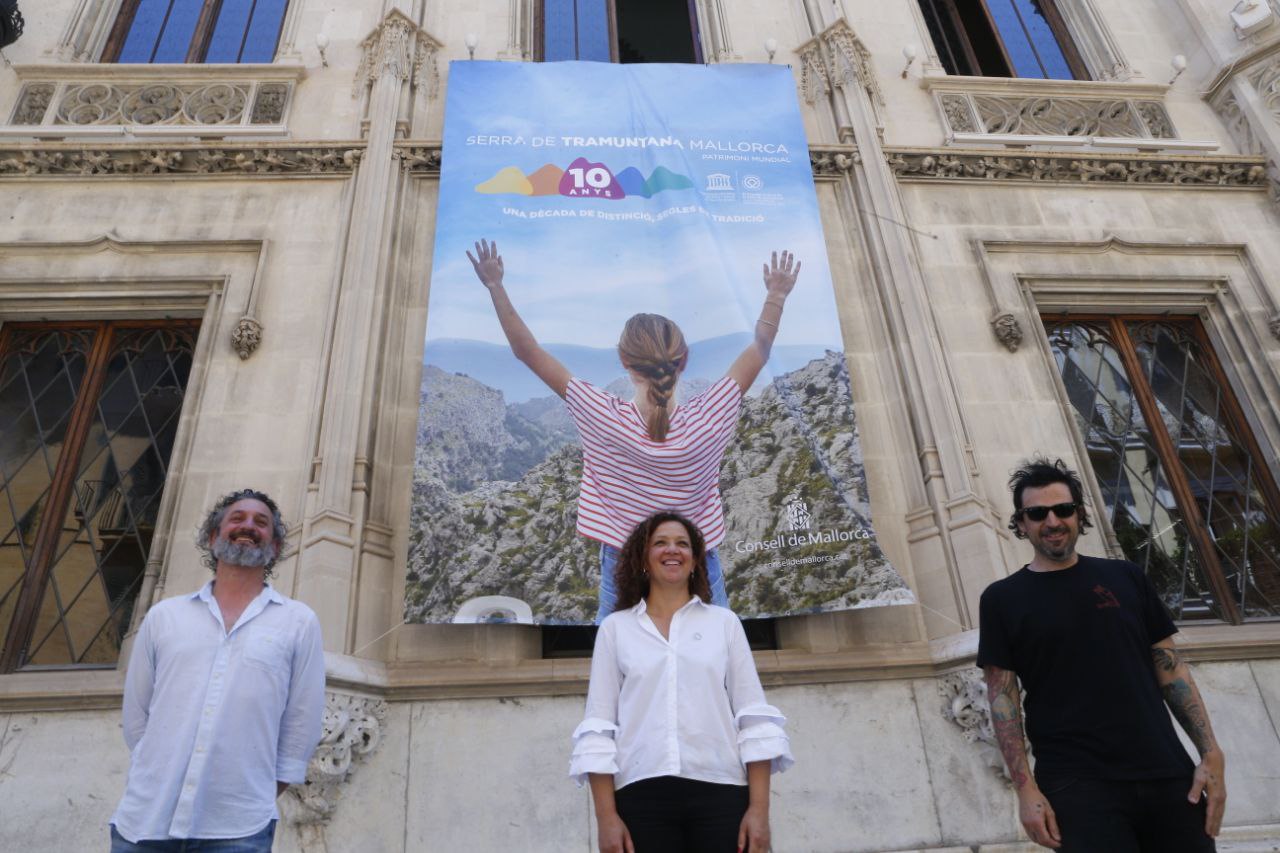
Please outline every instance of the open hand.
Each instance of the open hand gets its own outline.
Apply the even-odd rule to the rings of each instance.
[[[769,296],[777,295],[785,298],[794,287],[801,268],[801,263],[795,260],[795,255],[784,249],[781,253],[773,251],[770,264],[763,265],[763,278]]]
[[[477,253],[474,257],[470,251],[466,252],[480,281],[490,290],[501,286],[504,272],[503,260],[497,252],[496,241],[490,242],[483,239],[473,245]]]

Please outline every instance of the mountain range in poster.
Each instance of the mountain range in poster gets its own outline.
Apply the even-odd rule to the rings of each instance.
[[[575,430],[560,398],[543,396],[510,403],[501,391],[463,374],[427,364],[423,373],[412,499],[410,546],[406,594],[406,619],[415,622],[449,621],[464,602],[481,595],[506,595],[529,603],[536,623],[587,623],[594,617],[599,579],[598,545],[578,535],[574,527],[582,458]],[[872,537],[856,535],[871,528],[866,485],[845,362],[841,353],[827,351],[743,400],[736,437],[727,450],[720,472],[728,535],[720,550],[731,606],[741,616],[776,615],[908,602],[913,598]],[[685,378],[679,388],[689,396],[707,386],[707,379]],[[620,396],[630,393],[630,383],[620,376],[607,387]],[[797,507],[802,507],[803,526],[797,525]],[[790,537],[787,548],[771,547]]]

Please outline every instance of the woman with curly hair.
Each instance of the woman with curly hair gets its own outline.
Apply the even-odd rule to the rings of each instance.
[[[623,545],[616,568],[617,608],[600,626],[593,655],[585,718],[575,731],[570,774],[580,785],[589,780],[596,812],[601,853],[735,853],[762,853],[769,849],[769,789],[771,772],[782,772],[793,763],[781,712],[766,702],[742,624],[730,610],[711,605],[704,541],[696,526],[675,512],[659,512],[641,521]]]
[[[600,544],[601,578],[597,623],[617,607],[612,581],[619,550],[636,524],[659,509],[675,509],[693,520],[706,533],[708,574],[712,604],[729,607],[717,547],[725,537],[724,515],[719,490],[720,462],[736,428],[741,400],[767,362],[786,299],[794,287],[801,265],[789,251],[775,252],[762,270],[766,294],[752,339],[722,378],[699,394],[676,405],[674,392],[690,354],[682,332],[674,322],[657,314],[636,314],[626,322],[618,344],[619,359],[637,388],[631,403],[572,375],[564,365],[541,346],[516,311],[503,286],[504,266],[495,244],[483,240],[475,244],[476,255],[466,252],[480,280],[488,290],[500,323],[514,354],[565,401],[582,440],[583,469],[578,506],[577,531]]]

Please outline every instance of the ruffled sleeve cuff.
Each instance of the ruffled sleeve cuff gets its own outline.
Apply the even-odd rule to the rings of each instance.
[[[585,785],[589,773],[616,774],[620,771],[615,760],[617,751],[614,734],[617,730],[617,725],[601,718],[586,718],[575,730],[573,734],[574,747],[571,759],[569,774],[579,787]]]
[[[789,739],[784,729],[786,718],[776,707],[760,704],[747,707],[738,712],[735,719],[738,729],[738,744],[740,759],[744,765],[750,762],[767,760],[771,762],[771,773],[784,772],[795,763],[790,750]]]

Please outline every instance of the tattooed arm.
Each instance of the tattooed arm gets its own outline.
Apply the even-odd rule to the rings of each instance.
[[[1050,848],[1061,846],[1061,838],[1052,807],[1039,789],[1030,771],[1026,753],[1019,687],[1015,672],[989,665],[983,668],[994,731],[1010,776],[1018,795],[1020,819],[1030,838],[1037,844]]]
[[[1188,667],[1175,649],[1171,636],[1154,645],[1152,651],[1155,673],[1166,703],[1198,751],[1201,759],[1196,769],[1188,800],[1197,803],[1204,793],[1208,800],[1205,830],[1208,835],[1217,836],[1221,826],[1226,798],[1223,754],[1216,740],[1202,699]]]

